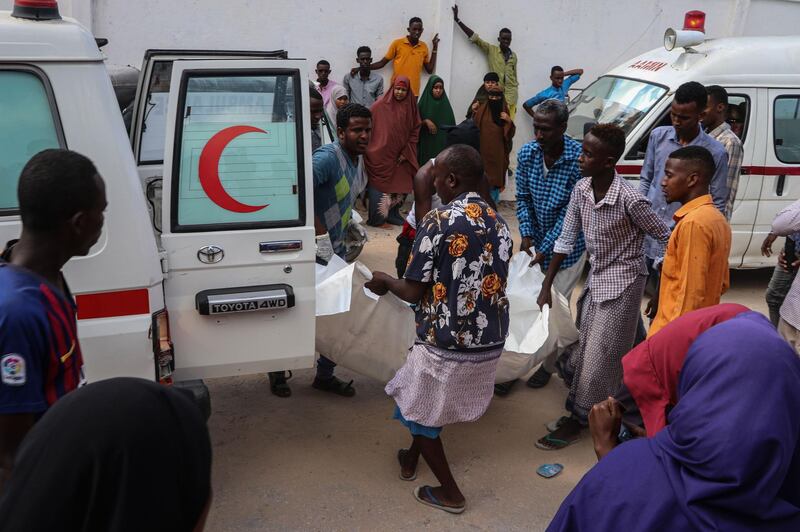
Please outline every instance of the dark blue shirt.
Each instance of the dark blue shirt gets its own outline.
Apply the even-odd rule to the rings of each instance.
[[[430,211],[417,226],[417,233],[404,278],[430,284],[416,310],[417,337],[419,341],[444,349],[460,351],[473,351],[493,349],[503,345],[508,331],[508,301],[505,293],[509,261],[513,246],[508,226],[501,216],[475,193],[465,193],[448,204]]]
[[[0,261],[0,414],[42,413],[60,398],[83,383],[83,360],[77,336],[76,309],[71,297],[63,294],[59,289],[32,272]]]

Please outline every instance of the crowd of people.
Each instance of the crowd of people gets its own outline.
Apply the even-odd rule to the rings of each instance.
[[[778,215],[762,250],[768,255],[777,236],[789,236],[767,295],[772,322],[744,306],[719,303],[729,286],[730,220],[742,159],[742,144],[730,123],[726,90],[689,81],[675,91],[670,125],[652,130],[638,188],[617,174],[615,167],[625,149],[625,132],[615,124],[591,124],[580,140],[567,136],[567,91],[583,72],[552,67],[550,86],[522,103],[533,120],[534,138],[518,151],[514,170],[520,249],[544,273],[537,304],[551,307],[554,293],[569,298],[589,265],[574,317],[580,340],[550,354],[526,383],[541,389],[556,372],[567,386],[566,415],[552,421],[535,446],[547,451],[563,450],[589,431],[599,461],[564,501],[550,526],[551,530],[753,529],[800,530],[800,290],[794,244],[800,236],[800,199]],[[401,225],[395,273],[375,272],[365,287],[380,296],[391,293],[413,306],[417,336],[405,363],[384,389],[395,402],[393,417],[411,432],[410,444],[396,455],[400,480],[415,481],[421,456],[440,484],[414,490],[418,502],[456,515],[466,509],[466,499],[450,469],[441,438],[443,426],[480,419],[495,395],[509,394],[515,382],[493,383],[510,323],[506,293],[513,236],[497,205],[508,175],[519,87],[510,29],[500,29],[497,46],[483,40],[461,20],[454,5],[454,21],[487,58],[489,69],[464,119],[457,123],[443,79],[433,74],[420,92],[422,70],[435,74],[438,35],[430,48],[421,40],[423,21],[411,18],[407,36],[393,41],[383,59],[373,63],[369,47],[357,48],[358,67],[346,72],[341,85],[332,80],[329,61],[316,64],[317,82],[310,86],[314,212],[318,262],[347,257],[347,235],[359,197],[367,199],[369,225]],[[210,444],[202,419],[181,392],[134,380],[97,382],[82,389],[82,364],[73,301],[60,268],[73,256],[86,254],[100,234],[106,204],[103,181],[88,158],[66,150],[45,150],[25,165],[19,181],[20,239],[7,246],[0,263],[0,310],[3,362],[23,360],[29,379],[0,385],[0,529],[14,522],[27,529],[144,529],[152,519],[173,530],[201,529],[210,502]],[[173,516],[140,511],[153,456],[180,455],[181,467],[159,475],[159,483],[173,482],[181,499]],[[313,387],[350,398],[356,388],[334,376],[335,363],[320,353]],[[272,393],[289,397],[288,373],[269,374]],[[375,72],[392,62],[393,71],[388,92]],[[55,352],[66,352],[69,366],[50,366]],[[95,420],[79,433],[69,421],[76,417]],[[648,285],[652,294],[644,316],[640,310]],[[401,210],[409,193],[415,200],[406,217]],[[41,512],[55,503],[70,509],[62,512]],[[335,129],[335,138],[325,143],[325,126]],[[52,485],[52,491],[32,490],[31,486]],[[66,481],[71,488],[54,493]]]

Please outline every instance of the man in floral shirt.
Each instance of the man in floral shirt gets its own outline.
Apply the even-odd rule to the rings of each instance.
[[[461,513],[465,507],[465,500],[450,472],[439,434],[443,425],[477,420],[486,411],[492,396],[496,368],[508,330],[508,302],[505,292],[512,242],[507,223],[476,192],[483,177],[483,163],[475,148],[457,144],[442,152],[434,161],[434,185],[444,205],[429,212],[419,224],[404,280],[399,280],[381,272],[376,272],[366,287],[381,296],[388,291],[416,306],[417,342],[410,351],[406,363],[386,386],[386,392],[396,400],[395,417],[409,429],[413,437],[411,448],[398,451],[402,480],[415,480],[418,459],[421,454],[440,483],[439,487],[421,486],[414,493],[419,502],[452,513]]]

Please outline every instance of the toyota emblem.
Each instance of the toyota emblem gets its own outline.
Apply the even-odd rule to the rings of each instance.
[[[203,263],[208,264],[212,264],[220,262],[224,257],[224,250],[217,246],[213,245],[209,245],[201,248],[197,253],[198,260]]]

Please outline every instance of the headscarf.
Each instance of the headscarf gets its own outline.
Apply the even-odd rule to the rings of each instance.
[[[333,129],[336,129],[338,108],[335,101],[343,96],[348,96],[346,89],[341,85],[335,85],[331,91],[329,100],[325,107],[325,111],[326,115],[329,119],[329,124],[332,124]]]
[[[491,113],[493,121],[498,125],[502,127],[504,123],[500,115],[506,108],[503,92],[499,90],[493,90],[487,94],[487,103]],[[498,99],[489,99],[490,96],[500,97]]]
[[[763,315],[753,312],[744,312],[702,333],[690,347],[679,378],[677,406],[669,413],[669,425],[652,439],[637,439],[618,446],[589,471],[563,503],[548,530],[610,530],[643,531],[655,530],[800,531],[800,359]]]
[[[365,158],[365,162],[371,186],[384,193],[410,193],[412,188],[412,179],[418,168],[417,147],[421,122],[416,100],[410,88],[410,80],[404,76],[398,76],[390,89],[371,107],[373,131]],[[394,97],[394,89],[397,85],[408,89],[408,95],[403,101],[397,101]],[[397,159],[401,153],[407,160],[398,166]]]
[[[473,103],[477,102],[479,104],[484,104],[487,100],[488,93],[485,87],[485,82],[489,81],[493,81],[499,84],[500,83],[500,79],[499,75],[495,72],[488,72],[483,79],[484,83],[482,83],[478,90],[477,90],[473,99]],[[472,118],[473,112],[471,103],[467,111],[466,117],[467,119]]]
[[[434,99],[432,91],[437,82],[444,86],[443,79],[436,75],[432,75],[429,79],[425,88],[419,100],[419,110],[421,120],[431,120],[437,127],[437,132],[434,136],[423,126],[420,131],[418,161],[421,166],[430,159],[436,157],[445,147],[446,132],[441,127],[445,125],[455,125],[454,113],[446,93],[444,90],[440,99]]]
[[[623,380],[641,414],[648,437],[652,437],[666,426],[666,415],[667,407],[677,405],[677,387],[681,369],[688,350],[697,337],[710,328],[750,309],[740,304],[719,304],[714,306],[692,311],[672,321],[650,338],[642,342],[622,358],[623,372]]]
[[[0,530],[108,532],[139,530],[168,530],[178,532],[192,532],[210,498],[211,446],[205,420],[188,392],[141,379],[115,378],[91,384],[64,396],[39,420],[23,441],[18,451],[10,480],[0,501]]]

